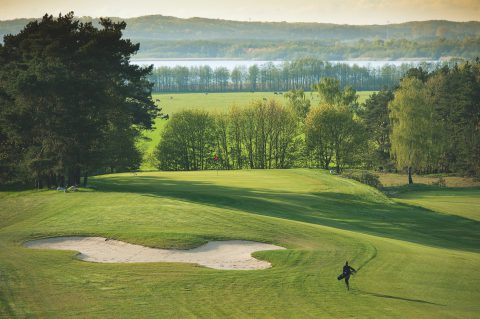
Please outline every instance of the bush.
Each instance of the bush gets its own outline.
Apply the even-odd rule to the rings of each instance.
[[[441,175],[436,182],[435,182],[431,184],[437,186],[442,187],[446,187],[446,181]]]
[[[379,179],[379,176],[368,171],[346,171],[342,173],[342,177],[343,177],[355,180],[365,184],[376,188],[379,189],[383,187]]]

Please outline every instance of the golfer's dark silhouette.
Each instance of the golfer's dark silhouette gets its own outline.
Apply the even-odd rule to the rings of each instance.
[[[345,283],[347,287],[348,291],[349,289],[349,279],[351,274],[356,272],[356,270],[352,267],[348,265],[348,261],[347,260],[344,266],[343,265],[343,270],[341,275],[338,276],[337,280],[345,279]]]

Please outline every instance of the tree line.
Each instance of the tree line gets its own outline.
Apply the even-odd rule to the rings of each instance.
[[[199,170],[216,168],[227,169],[258,168],[262,169],[271,168],[287,168],[292,166],[293,160],[292,156],[296,148],[298,133],[298,123],[293,112],[273,100],[267,101],[260,100],[245,108],[232,108],[228,114],[221,113],[213,114],[199,110],[186,110],[175,115],[168,123],[162,135],[162,141],[158,146],[156,155],[159,161],[159,168],[163,170]]]
[[[187,110],[174,114],[166,126],[155,154],[158,168],[164,170],[185,170],[218,169],[315,167],[340,171],[346,167],[408,172],[411,183],[411,173],[456,173],[474,176],[480,176],[480,63],[479,59],[450,67],[446,66],[430,72],[420,68],[409,68],[397,87],[384,89],[372,94],[362,105],[358,104],[356,92],[351,86],[343,87],[338,79],[323,78],[311,88],[320,96],[320,104],[312,107],[303,90],[292,90],[284,95],[285,99],[258,100],[245,107],[232,107],[227,113],[210,113],[200,110]]]
[[[18,35],[6,35],[0,47],[0,183],[15,182],[34,183],[38,188],[71,185],[79,185],[83,176],[85,186],[89,174],[127,170],[138,168],[142,157],[135,144],[142,130],[151,129],[155,118],[162,115],[151,97],[151,83],[146,79],[151,69],[129,64],[130,57],[138,51],[140,46],[122,38],[122,32],[126,27],[125,23],[102,19],[98,29],[90,23],[82,23],[74,19],[73,12],[57,18],[46,15],[39,21],[30,22]]]
[[[357,65],[350,66],[344,63],[332,63],[313,58],[304,58],[289,62],[285,62],[280,65],[269,63],[248,67],[238,66],[230,70],[225,67],[218,67],[214,69],[207,65],[195,67],[188,67],[180,66],[155,68],[149,78],[153,84],[153,92],[231,92],[254,91],[286,91],[297,89],[310,90],[313,85],[319,82],[321,78],[330,77],[338,79],[342,87],[349,85],[358,90],[379,90],[384,87],[396,87],[400,80],[413,65],[405,64],[398,66],[388,64],[381,67],[361,67]],[[443,65],[438,63],[422,63],[421,68],[428,70],[435,70]]]

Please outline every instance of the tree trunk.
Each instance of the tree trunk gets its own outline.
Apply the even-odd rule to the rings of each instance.
[[[412,168],[410,165],[408,168],[408,184],[413,184],[412,173]]]
[[[86,170],[85,169],[83,181],[83,186],[86,187],[87,187],[88,175],[88,171]]]
[[[52,183],[52,178],[50,174],[46,176],[47,189],[51,189]]]
[[[74,176],[74,184],[75,186],[79,186],[81,182],[81,171],[80,167],[76,167],[75,169]]]

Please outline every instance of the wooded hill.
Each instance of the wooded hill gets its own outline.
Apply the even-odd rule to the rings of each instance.
[[[468,22],[456,22],[440,20],[381,25],[342,25],[322,23],[255,22],[248,22],[200,18],[185,19],[159,15],[151,15],[125,19],[115,17],[111,20],[123,20],[128,24],[124,36],[135,39],[178,40],[218,40],[222,39],[255,40],[277,40],[288,41],[311,40],[336,40],[343,41],[380,39],[384,40],[391,39],[425,40],[439,38],[456,39],[474,36],[480,36],[480,22],[476,21]],[[0,21],[0,36],[10,33],[17,33],[25,24],[34,19],[18,19],[6,21]],[[80,21],[91,21],[98,25],[99,18],[82,17]]]
[[[382,25],[341,25],[321,23],[253,22],[247,22],[200,18],[184,19],[159,15],[152,15],[128,19],[112,18],[113,21],[123,20],[128,24],[124,36],[142,44],[137,58],[236,58],[259,59],[290,59],[309,56],[325,59],[386,59],[419,58],[436,59],[453,56],[472,59],[480,52],[480,22],[429,21]],[[18,19],[0,22],[0,36],[18,33],[25,24],[34,19]],[[100,20],[84,16],[80,21],[92,21],[96,26]]]

